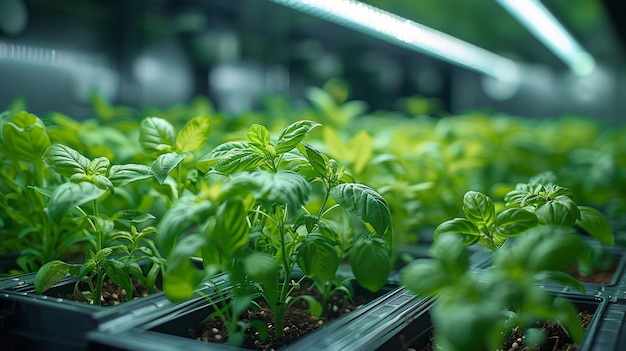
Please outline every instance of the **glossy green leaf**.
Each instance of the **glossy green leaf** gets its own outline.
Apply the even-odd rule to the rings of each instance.
[[[482,193],[474,191],[469,191],[465,193],[463,200],[463,210],[466,217],[468,219],[478,227],[488,227],[494,223],[495,217],[495,207],[492,200],[486,195]]]
[[[479,241],[480,236],[480,232],[476,225],[467,219],[465,218],[454,218],[454,219],[446,221],[438,225],[435,229],[433,235],[434,240],[438,240],[439,237],[447,233],[451,233],[459,235],[463,235],[465,240],[465,245],[470,245]]]
[[[238,199],[229,199],[220,205],[215,216],[215,225],[210,227],[207,233],[208,244],[214,246],[226,260],[230,260],[238,250],[248,245],[248,237],[250,230],[247,220],[247,209],[242,201]]]
[[[175,130],[171,123],[164,119],[159,117],[146,117],[141,121],[140,130],[140,145],[147,154],[155,158],[164,153],[172,152],[175,144]]]
[[[77,174],[86,174],[90,163],[89,159],[82,155],[77,151],[65,145],[59,144],[55,144],[47,148],[43,155],[43,159],[46,164],[60,175],[70,178]]]
[[[252,171],[262,165],[265,160],[261,155],[249,149],[238,149],[230,152],[221,158],[212,165],[212,169],[225,174],[231,174],[242,171]]]
[[[548,201],[537,208],[536,213],[541,223],[561,225],[570,227],[573,226],[580,217],[580,212],[575,202],[568,197],[564,196]]]
[[[305,143],[300,143],[298,146],[298,150],[306,157],[310,164],[313,169],[322,177],[328,177],[328,168],[327,170],[328,162],[328,158],[323,154],[309,145]]]
[[[307,276],[324,281],[329,281],[334,280],[341,261],[336,245],[329,239],[319,234],[312,233],[307,236],[305,240],[299,248],[297,252],[299,265]]]
[[[281,171],[274,173],[262,170],[258,170],[254,172],[235,174],[228,182],[229,191],[239,192],[244,191],[252,193],[257,200],[273,204],[287,205],[290,213],[295,214],[302,205],[306,204],[311,194],[312,190],[311,186],[307,180],[300,174],[290,171]]]
[[[508,208],[497,214],[495,221],[497,232],[502,235],[509,237],[516,236],[528,229],[537,225],[538,223],[538,217],[533,213],[521,208]]]
[[[248,141],[251,144],[256,146],[260,148],[264,148],[270,144],[270,133],[267,128],[261,125],[257,124],[252,124],[249,128],[247,135]]]
[[[577,279],[570,275],[566,273],[561,271],[550,270],[542,271],[535,275],[535,279],[539,281],[544,280],[555,282],[560,284],[574,288],[584,294],[585,290],[584,285]]]
[[[56,223],[60,223],[62,219],[65,215],[76,207],[88,202],[96,200],[102,196],[107,190],[97,187],[95,184],[87,182],[82,182],[80,183],[65,183],[56,188],[48,202],[48,214]]]
[[[157,218],[153,215],[142,211],[131,209],[127,209],[129,210],[125,210],[117,211],[111,218],[114,220],[126,220],[130,221],[134,223],[140,223]]]
[[[159,222],[157,233],[157,240],[159,244],[159,248],[167,255],[173,248],[179,236],[188,228],[203,221],[210,215],[213,210],[213,204],[208,201],[196,202],[189,199],[181,199],[168,209]]]
[[[129,298],[133,296],[133,283],[130,275],[128,270],[123,262],[116,259],[110,259],[104,261],[104,269],[108,277],[116,284],[127,292]]]
[[[197,161],[196,166],[200,171],[205,173],[208,172],[213,165],[223,159],[227,158],[229,153],[234,152],[238,152],[235,150],[246,150],[250,151],[249,148],[248,143],[244,141],[235,141],[231,142],[226,142],[221,144],[217,146],[210,152],[205,155],[199,160]]]
[[[370,291],[375,292],[379,290],[386,284],[391,268],[391,255],[384,240],[380,238],[364,238],[356,241],[351,250],[349,258],[351,268],[359,284]]]
[[[45,123],[35,115],[25,112],[18,112],[7,122],[2,125],[2,142],[9,154],[23,161],[38,163],[46,149],[51,145],[50,139],[47,133]]]
[[[104,157],[97,157],[89,162],[87,169],[87,174],[92,175],[96,174],[100,175],[107,176],[110,165],[111,167],[110,161],[108,158]]]
[[[401,282],[407,289],[421,295],[434,296],[450,283],[450,277],[446,272],[446,271],[438,261],[433,259],[417,259],[402,269],[401,274]]]
[[[350,213],[359,217],[362,221],[371,225],[379,236],[382,236],[391,224],[391,216],[389,206],[383,197],[374,190],[363,184],[353,183],[343,183],[331,189],[330,196],[339,204]]]
[[[288,126],[282,131],[277,140],[276,147],[276,153],[284,153],[291,150],[297,146],[306,136],[310,131],[316,127],[321,126],[321,124],[312,121],[306,120],[300,120]]]
[[[168,258],[166,268],[163,277],[163,288],[166,296],[171,300],[176,302],[186,300],[192,297],[195,290],[202,280],[205,275],[191,263],[190,257],[196,256],[200,250],[202,246],[206,245],[206,241],[205,237],[198,235],[190,235],[181,239],[171,251],[168,251],[167,258]]]
[[[209,138],[210,126],[210,116],[198,116],[189,121],[178,134],[176,138],[176,151],[184,153],[185,152],[194,152],[203,147]]]
[[[245,257],[243,262],[245,274],[252,280],[261,283],[264,290],[263,295],[270,305],[275,305],[278,301],[277,291],[275,290],[278,280],[278,267],[274,261],[274,257],[266,253],[255,251]]]
[[[34,284],[35,290],[37,294],[41,294],[49,289],[56,284],[68,274],[70,270],[70,265],[64,262],[58,260],[54,260],[46,263],[38,270],[35,276],[34,280]]]
[[[153,177],[153,174],[150,167],[146,165],[138,164],[126,164],[122,165],[114,165],[110,167],[108,179],[109,179],[115,187],[120,187],[129,184],[129,183]]]
[[[151,170],[155,178],[160,184],[164,184],[165,180],[169,175],[171,171],[179,165],[186,157],[187,155],[176,152],[171,152],[162,154],[152,163]]]
[[[586,206],[579,206],[580,214],[581,218],[576,223],[592,236],[603,244],[612,245],[614,244],[614,236],[607,219],[602,213],[594,208]]]

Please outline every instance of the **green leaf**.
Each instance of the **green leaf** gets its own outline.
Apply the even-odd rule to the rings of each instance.
[[[261,125],[257,124],[252,124],[249,129],[247,134],[248,142],[251,144],[263,149],[270,144],[270,133],[267,128]]]
[[[578,314],[579,311],[571,301],[564,297],[558,297],[554,298],[552,310],[557,312],[556,320],[562,323],[572,337],[572,338],[578,345],[582,342],[584,334],[584,329],[580,321]]]
[[[175,133],[174,127],[166,120],[158,117],[146,117],[141,121],[140,130],[140,145],[147,154],[155,158],[164,153],[172,152],[174,147]]]
[[[114,259],[109,259],[104,262],[104,269],[107,275],[113,282],[126,291],[129,297],[133,297],[133,283],[129,271],[126,267],[124,263],[118,260]]]
[[[573,200],[566,196],[559,196],[554,200],[548,201],[537,208],[536,213],[541,223],[561,225],[570,227],[574,226],[576,222],[580,217],[580,212],[578,207]]]
[[[96,200],[102,196],[107,190],[100,188],[93,183],[85,182],[79,183],[65,183],[56,188],[48,202],[48,213],[51,219],[57,223],[60,223],[63,217],[70,211],[76,207],[88,202]]]
[[[225,174],[231,174],[242,171],[249,171],[257,169],[265,160],[261,155],[249,149],[234,149],[218,160],[212,164],[212,169]]]
[[[278,301],[277,291],[274,289],[278,281],[278,272],[279,268],[274,261],[273,256],[263,252],[253,252],[244,258],[243,263],[245,274],[252,280],[261,283],[263,290],[263,296],[271,306],[275,305]]]
[[[186,157],[186,155],[176,152],[162,153],[152,164],[151,170],[156,180],[162,185],[172,170],[178,166]]]
[[[247,220],[247,210],[243,202],[238,199],[228,199],[218,207],[215,217],[215,225],[208,228],[207,236],[209,245],[213,245],[226,260],[230,260],[238,250],[248,245],[248,236],[250,229]]]
[[[114,165],[110,167],[108,179],[109,179],[115,187],[120,187],[129,184],[129,183],[149,178],[153,176],[150,166],[139,164],[125,164],[123,165]]]
[[[100,175],[107,176],[110,165],[110,161],[108,158],[104,157],[97,157],[89,162],[86,173],[90,175]]]
[[[262,170],[258,170],[254,172],[235,174],[227,183],[229,192],[234,192],[239,193],[244,190],[252,193],[257,200],[273,204],[287,205],[289,213],[294,214],[307,202],[312,191],[311,186],[303,176],[297,173],[290,171],[281,171],[274,173]]]
[[[178,134],[176,138],[176,150],[180,152],[194,152],[200,149],[208,140],[210,128],[210,116],[198,116],[189,121]]]
[[[493,224],[495,217],[495,207],[492,200],[486,195],[482,193],[474,191],[469,191],[465,193],[463,200],[463,210],[466,217],[468,219],[478,227],[488,227]]]
[[[210,152],[201,158],[196,164],[196,166],[200,171],[205,173],[209,171],[212,165],[223,159],[227,157],[227,155],[235,150],[249,150],[248,142],[242,141],[234,141],[232,142],[226,142],[221,144],[217,146]]]
[[[451,281],[449,276],[443,266],[437,261],[433,259],[417,259],[403,268],[401,272],[401,282],[407,289],[420,295],[433,296],[437,295],[443,288],[449,285]]]
[[[67,146],[60,144],[55,144],[47,148],[43,155],[43,159],[46,164],[60,175],[70,178],[76,174],[86,175],[90,163],[89,159],[82,155],[77,151]]]
[[[614,245],[614,236],[606,217],[599,211],[594,208],[586,206],[578,206],[580,213],[580,219],[575,223],[583,228],[586,232],[599,241],[604,244],[610,245]]]
[[[188,228],[205,220],[213,210],[213,203],[209,201],[196,202],[189,199],[181,199],[174,204],[163,216],[158,225],[157,236],[157,240],[159,244],[159,248],[167,255],[173,248],[179,235],[180,235]]]
[[[366,238],[357,240],[351,251],[349,256],[351,269],[360,285],[373,292],[380,290],[386,283],[391,269],[391,256],[389,250],[387,249],[385,241],[380,238]]]
[[[116,212],[112,217],[113,220],[128,220],[134,223],[141,223],[151,219],[155,219],[156,217],[149,213],[144,212],[137,210],[131,209],[126,210],[121,210]]]
[[[276,152],[280,154],[287,152],[291,150],[297,146],[306,136],[311,130],[318,126],[321,126],[321,124],[312,121],[306,120],[302,120],[294,123],[286,127],[281,133],[278,138],[276,146]]]
[[[528,229],[537,225],[538,223],[538,217],[533,213],[521,208],[510,208],[502,211],[496,216],[495,223],[498,233],[508,237],[516,236]]]
[[[465,273],[469,268],[469,260],[470,254],[468,249],[464,244],[463,238],[454,234],[448,233],[439,237],[432,246],[430,251],[433,257],[436,258],[448,275],[454,279],[456,279]]]
[[[391,216],[389,206],[383,197],[375,191],[363,184],[351,183],[343,183],[331,189],[330,196],[345,209],[352,214],[357,216],[363,221],[371,225],[379,236],[382,236],[390,225],[391,221]]]
[[[339,254],[336,247],[332,241],[325,237],[319,234],[312,233],[308,235],[305,240],[299,248],[297,252],[298,258],[298,264],[306,275],[318,280],[327,281],[332,281],[335,277],[341,261]]]
[[[48,262],[41,267],[37,272],[34,279],[34,285],[36,294],[41,294],[49,289],[56,284],[68,274],[70,270],[70,265],[64,262],[57,260]]]
[[[7,122],[2,125],[2,142],[10,155],[12,155],[20,160],[35,163],[39,163],[44,152],[51,144],[45,125],[41,119],[34,115],[26,112],[18,112]]]
[[[463,235],[465,240],[465,245],[470,245],[476,243],[480,238],[480,232],[477,226],[469,220],[465,218],[454,218],[454,219],[446,221],[437,226],[434,231],[433,236],[434,240],[438,240],[439,237],[446,233],[451,233],[459,235]]]
[[[328,176],[328,168],[327,170],[328,162],[328,158],[323,154],[309,145],[305,143],[300,143],[298,146],[298,150],[306,157],[309,162],[311,166],[320,176],[324,178]]]
[[[202,236],[198,235],[192,235],[182,238],[172,250],[168,252],[166,269],[163,275],[163,288],[166,296],[172,301],[178,302],[191,298],[198,285],[202,281],[204,274],[192,264],[190,257],[195,256],[206,243],[206,239]]]

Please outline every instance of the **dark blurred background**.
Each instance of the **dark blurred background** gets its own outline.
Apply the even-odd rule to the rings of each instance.
[[[410,19],[522,63],[525,68],[520,85],[511,91],[490,87],[482,75],[422,53],[396,45],[265,0],[55,0],[0,0],[0,111],[17,98],[23,98],[33,113],[59,111],[79,119],[91,116],[90,94],[95,91],[114,103],[143,107],[162,107],[189,101],[196,95],[207,95],[222,111],[237,112],[257,107],[261,98],[270,94],[282,94],[300,100],[308,86],[321,86],[331,78],[343,79],[351,89],[351,98],[366,101],[371,109],[399,110],[409,96],[436,103],[423,105],[423,113],[458,113],[478,109],[530,117],[547,118],[569,114],[589,116],[612,122],[624,122],[626,107],[623,4],[617,0],[544,0],[544,4],[596,60],[597,68],[590,76],[576,76],[551,52],[493,0],[368,0],[364,2]]]

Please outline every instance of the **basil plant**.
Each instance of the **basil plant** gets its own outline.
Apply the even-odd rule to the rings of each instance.
[[[187,299],[193,295],[202,280],[219,271],[228,271],[234,287],[253,286],[245,293],[260,295],[267,303],[274,315],[274,330],[277,337],[282,336],[284,312],[298,299],[305,299],[313,315],[320,315],[334,290],[347,290],[346,282],[338,277],[338,269],[343,262],[349,262],[357,282],[368,290],[377,291],[385,285],[391,266],[391,228],[389,207],[384,199],[373,189],[363,184],[352,182],[346,171],[303,139],[320,124],[303,119],[286,127],[273,139],[268,129],[258,123],[250,126],[245,140],[225,142],[214,148],[195,164],[200,172],[198,193],[181,197],[165,215],[158,227],[159,243],[168,260],[163,283],[166,295],[173,300]],[[325,301],[317,301],[312,296],[304,295],[294,298],[291,293],[305,277],[310,278],[321,292]],[[242,330],[229,330],[230,343],[237,343]]]

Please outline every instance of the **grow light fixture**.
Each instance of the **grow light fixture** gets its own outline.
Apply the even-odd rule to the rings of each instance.
[[[500,5],[514,17],[541,41],[571,69],[576,75],[586,75],[592,72],[595,68],[595,59],[577,43],[577,42],[559,22],[543,5],[539,0],[496,0]]]
[[[418,23],[356,0],[271,0],[271,1],[314,16],[342,25],[405,47],[425,53],[478,72],[506,81],[516,80],[518,76],[518,67],[514,61]]]

